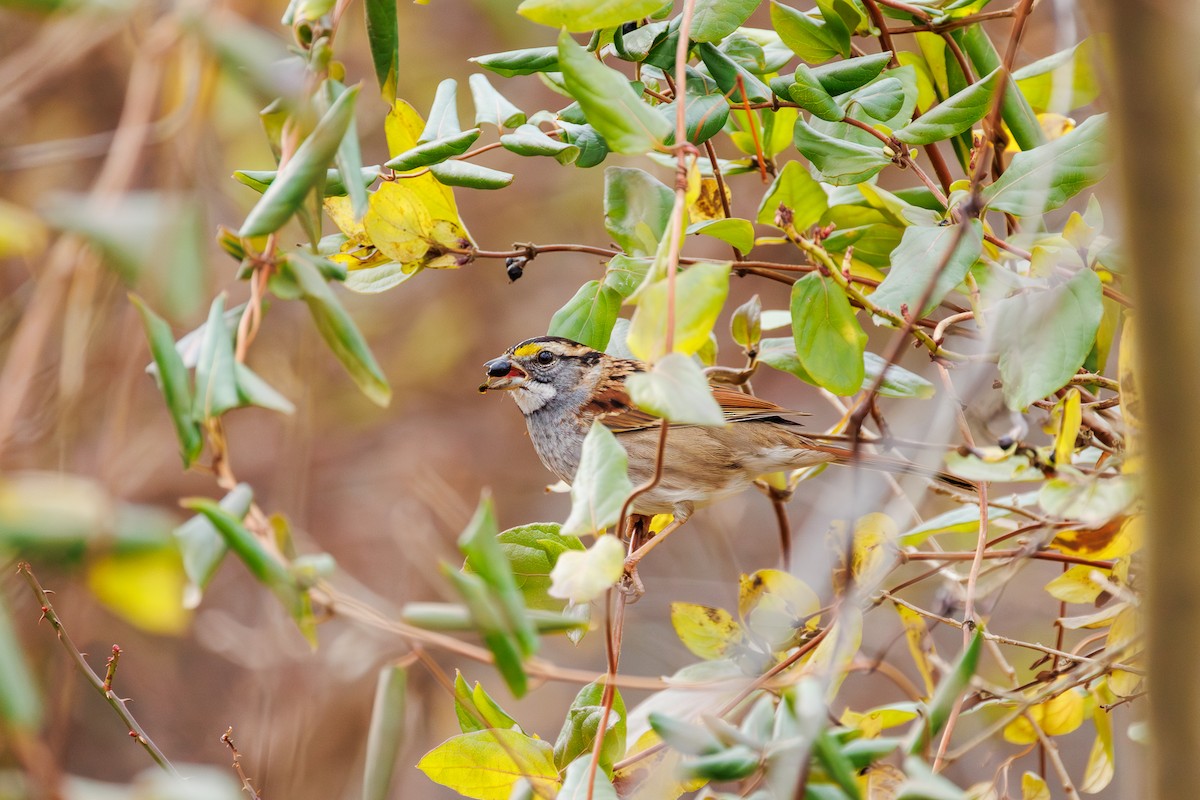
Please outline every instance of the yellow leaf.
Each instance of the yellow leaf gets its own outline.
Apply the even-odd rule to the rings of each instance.
[[[88,571],[87,580],[90,589],[100,602],[124,619],[139,628],[156,634],[175,635],[182,633],[190,619],[190,613],[181,605],[186,579],[178,552],[165,548],[149,552],[106,556],[92,564]]]
[[[932,697],[936,687],[931,659],[935,653],[934,644],[923,619],[918,613],[896,603],[895,607],[903,625],[910,654],[920,673],[924,684],[926,697]]]
[[[1082,690],[1076,689],[1068,690],[1042,703],[1032,706],[1028,711],[1028,715],[1047,736],[1060,736],[1074,731],[1082,724],[1086,703],[1086,697]],[[1031,744],[1039,740],[1035,730],[1024,715],[1012,721],[1005,727],[1003,734],[1005,741],[1016,744]]]
[[[1136,607],[1127,604],[1113,620],[1106,642],[1106,649],[1107,653],[1114,656],[1132,642],[1139,634]]]
[[[682,602],[676,602],[671,604],[671,621],[676,633],[684,645],[694,654],[701,658],[712,660],[721,658],[742,642],[743,629],[729,612],[723,609]]]
[[[1141,516],[1123,518],[1118,516],[1098,528],[1077,530],[1065,530],[1058,533],[1049,545],[1063,552],[1084,556],[1090,559],[1104,560],[1124,557],[1140,549],[1143,542],[1143,524]]]
[[[1064,602],[1086,604],[1094,603],[1104,588],[1101,584],[1092,579],[1091,574],[1095,572],[1108,575],[1109,571],[1083,565],[1074,565],[1046,584],[1045,589],[1053,597]]]
[[[427,209],[415,199],[412,192],[397,182],[386,182],[370,196],[368,210],[363,221],[364,229],[371,243],[390,259],[403,265],[406,271],[417,270],[421,265],[420,261],[430,249],[429,235],[433,221]]]
[[[846,709],[840,719],[841,724],[861,730],[866,738],[874,738],[879,736],[882,730],[903,724],[917,717],[918,713],[909,703],[892,706],[885,706],[861,713]]]
[[[0,260],[17,256],[31,257],[41,252],[46,246],[48,239],[46,228],[36,215],[18,205],[0,200]]]
[[[1111,782],[1115,771],[1112,732],[1110,713],[1102,707],[1116,701],[1116,695],[1108,689],[1107,682],[1102,680],[1093,691],[1093,719],[1097,732],[1097,736],[1090,753],[1083,779],[1079,787],[1084,793],[1099,793]]]
[[[361,221],[355,219],[350,198],[345,196],[324,197],[323,207],[327,215],[347,238],[351,242],[357,245],[369,244],[370,240]]]
[[[1063,398],[1055,407],[1055,417],[1060,421],[1054,445],[1055,465],[1070,465],[1081,423],[1081,396],[1077,388],[1071,387]]]
[[[1122,697],[1127,697],[1136,693],[1140,689],[1142,682],[1142,676],[1136,673],[1123,670],[1113,670],[1109,677],[1109,685],[1115,695]],[[1136,661],[1131,662],[1136,665]]]
[[[894,800],[900,788],[908,778],[903,771],[894,765],[881,762],[876,762],[868,767],[866,773],[866,800]]]
[[[1051,800],[1051,795],[1048,784],[1043,777],[1032,772],[1027,771],[1022,776],[1021,784],[1022,790],[1022,800]]]
[[[479,800],[508,800],[517,781],[523,777],[530,782],[535,794],[541,797],[554,797],[561,785],[550,744],[514,730],[490,728],[452,737],[425,755],[417,765],[430,779],[467,797]]]
[[[721,201],[721,193],[720,186],[715,178],[703,178],[700,182],[698,197],[688,205],[690,222],[695,222],[725,218],[724,207]],[[724,193],[727,202],[732,198],[727,184]]]
[[[1081,690],[1076,688],[1064,692],[1039,705],[1040,713],[1034,715],[1044,733],[1050,736],[1064,735],[1077,729],[1082,723],[1084,715],[1086,694]]]
[[[747,575],[743,574],[739,581],[739,615],[754,634],[765,640],[773,652],[796,645],[801,632],[814,630],[819,622],[818,613],[820,606],[818,597],[807,585],[789,573],[778,570],[766,569]]]
[[[1135,356],[1138,330],[1133,314],[1127,314],[1122,328],[1121,341],[1118,358],[1118,378],[1121,389],[1121,407],[1124,420],[1135,428],[1141,426],[1142,410],[1139,387],[1136,379]]]
[[[869,588],[884,577],[891,567],[894,560],[894,542],[898,535],[898,529],[895,522],[885,514],[875,512],[863,516],[856,522],[854,534],[852,571],[860,585]]]
[[[710,334],[728,295],[730,263],[699,263],[680,272],[675,279],[674,333],[673,340],[674,352],[692,356],[708,343]],[[637,308],[631,321],[627,341],[628,347],[641,360],[653,363],[666,353],[665,342],[668,314],[668,279],[662,278],[640,289],[638,293]]]

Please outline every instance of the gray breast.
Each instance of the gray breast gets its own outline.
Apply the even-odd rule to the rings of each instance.
[[[568,483],[572,482],[579,464],[583,441],[587,433],[575,415],[561,412],[545,407],[526,416],[527,426],[531,440],[542,463],[559,478]]]

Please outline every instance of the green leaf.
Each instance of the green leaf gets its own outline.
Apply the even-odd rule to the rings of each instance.
[[[563,603],[550,597],[547,592],[551,584],[549,576],[560,555],[569,550],[582,551],[586,548],[577,537],[561,535],[561,525],[555,523],[532,523],[504,531],[498,538],[504,556],[509,561],[517,583],[525,599],[526,606],[532,610],[562,610]]]
[[[1023,95],[1010,79],[1002,101],[1002,119],[1018,146],[1023,150],[1030,150],[1046,143],[1046,137],[1033,110]],[[966,28],[953,31],[950,35],[957,40],[977,75],[987,75],[1002,65],[1000,56],[982,25],[971,25]]]
[[[983,190],[983,199],[989,209],[1007,212],[1017,216],[1031,216],[1058,208],[1077,193],[1099,181],[1107,173],[1108,163],[1106,146],[1107,114],[1102,114],[1091,117],[1067,134],[1046,144],[1016,154],[1002,176]]]
[[[555,763],[561,767],[565,767],[580,757],[591,753],[599,730],[604,690],[603,684],[598,681],[586,685],[581,689],[571,704],[554,746]],[[609,714],[601,748],[599,761],[600,771],[611,774],[613,762],[625,755],[626,745],[626,707],[619,690],[614,690],[613,704]]]
[[[275,180],[278,174],[277,170],[238,170],[233,173],[232,178],[262,194]],[[326,174],[324,193],[326,197],[346,195],[349,191],[343,179],[341,170],[336,169],[329,169]],[[361,167],[359,182],[363,188],[368,187],[378,179],[381,169],[377,166]]]
[[[788,89],[789,98],[820,119],[836,122],[845,118],[845,111],[825,89],[811,69],[802,63],[793,75],[794,82]]]
[[[648,16],[663,6],[662,0],[525,0],[517,7],[517,12],[531,21],[554,28],[563,28],[571,32],[583,32],[612,27]]]
[[[813,744],[813,752],[817,762],[851,800],[861,800],[861,794],[853,765],[840,749],[840,743],[828,729],[819,733]]]
[[[182,558],[184,571],[190,584],[185,590],[183,601],[184,607],[193,608],[198,606],[203,592],[218,568],[228,548],[223,537],[208,518],[198,514],[180,525],[173,533]],[[248,484],[240,483],[227,493],[218,504],[224,511],[237,520],[243,519],[248,512],[253,498],[253,493]]]
[[[908,778],[896,788],[895,800],[963,800],[968,795],[955,784],[941,774],[934,773],[924,760],[916,756],[907,756],[904,761],[903,769]]]
[[[475,514],[459,538],[458,545],[472,571],[480,576],[494,595],[503,614],[508,630],[514,633],[523,655],[530,656],[538,649],[538,640],[535,629],[528,619],[523,599],[508,561],[504,556],[497,538],[498,534],[493,502],[489,494],[484,493]]]
[[[316,632],[312,630],[311,607],[307,594],[300,591],[295,579],[284,565],[248,530],[244,527],[239,519],[217,503],[207,498],[189,498],[180,502],[184,507],[203,515],[215,528],[224,540],[227,547],[238,556],[256,579],[274,593],[300,626],[302,630],[311,641]]]
[[[890,63],[891,51],[842,60],[813,67],[812,72],[830,95],[837,96],[855,90],[873,81]]]
[[[580,153],[580,148],[564,141],[552,138],[544,133],[536,125],[522,124],[514,132],[500,136],[500,142],[505,149],[523,156],[552,156],[563,165],[573,162]]]
[[[674,352],[691,355],[699,351],[707,342],[728,294],[730,263],[698,263],[677,274],[674,323]],[[632,319],[628,339],[628,346],[637,357],[651,363],[666,354],[665,341],[667,322],[667,279],[663,278],[641,291],[635,313]]]
[[[770,88],[757,77],[710,43],[702,43],[697,46],[697,50],[704,64],[722,92],[730,97],[731,101],[736,103],[751,102],[768,102],[772,94]]]
[[[1042,470],[1032,464],[1028,455],[1024,453],[1015,453],[993,452],[985,450],[986,457],[982,458],[978,455],[970,453],[966,454],[951,452],[946,454],[945,461],[947,470],[956,475],[971,480],[1011,483],[1018,482],[1041,482],[1045,480],[1045,475]],[[978,513],[974,519],[978,523]]]
[[[353,119],[358,87],[353,87],[343,92],[331,106],[293,155],[279,171],[278,175],[243,222],[238,235],[245,238],[269,234],[281,228],[300,208],[311,190],[319,185],[325,176]]]
[[[239,404],[254,406],[287,414],[294,414],[295,408],[293,403],[254,372],[243,364],[235,362],[234,368]]]
[[[878,393],[885,397],[917,399],[928,399],[934,395],[935,387],[930,381],[897,365],[887,365],[884,359],[869,351],[864,353],[864,365],[865,373],[862,389],[868,389],[887,366],[885,376],[879,387]]]
[[[744,254],[748,252],[753,248],[755,235],[753,225],[749,220],[729,218],[725,219],[706,220],[689,225],[686,230],[686,234],[701,234],[719,239],[731,245]]]
[[[623,503],[633,488],[627,473],[628,458],[625,451],[611,432],[598,419],[593,424],[583,443],[580,461],[571,488],[572,510],[562,529],[563,535],[571,536],[601,532],[617,522]]]
[[[576,125],[559,119],[558,125],[562,131],[562,139],[579,149],[579,154],[574,161],[575,166],[582,168],[587,168],[595,166],[603,162],[610,151],[607,142],[592,125]]]
[[[548,335],[560,336],[577,341],[599,351],[605,351],[623,299],[618,291],[594,279],[584,284],[570,301],[555,313],[549,325]]]
[[[692,358],[678,353],[670,353],[657,360],[649,372],[631,374],[625,381],[634,402],[639,408],[660,417],[664,417],[673,423],[721,426],[726,423],[723,412],[713,396],[703,372]]]
[[[404,737],[407,689],[407,672],[402,666],[390,665],[379,671],[367,740],[363,784],[363,800],[386,800],[389,794],[395,764]]]
[[[1008,337],[1000,353],[999,365],[1005,401],[1011,409],[1020,410],[1063,387],[1082,365],[1092,347],[1103,313],[1101,281],[1093,271],[1083,270],[1066,282],[1046,290],[1016,296],[1003,301],[996,310],[994,329]]]
[[[640,98],[623,75],[603,65],[577,43],[564,31],[558,41],[560,63],[566,88],[579,103],[588,121],[603,137],[612,151],[623,154],[634,155],[642,154],[659,146],[671,132],[671,125]]]
[[[930,702],[927,714],[915,722],[910,732],[907,750],[908,754],[916,754],[922,751],[928,742],[939,733],[947,721],[956,702],[968,688],[971,679],[976,672],[983,639],[983,630],[978,628],[956,663],[951,673],[942,680]]]
[[[1012,77],[1034,111],[1041,113],[1049,111],[1065,113],[1093,102],[1099,94],[1099,82],[1092,66],[1094,55],[1094,39],[1086,39],[1072,47],[1032,63],[1014,72]],[[1070,91],[1064,91],[1069,83]]]
[[[200,454],[203,444],[200,428],[192,414],[193,404],[186,367],[175,346],[174,336],[168,323],[149,309],[140,297],[130,293],[129,298],[139,311],[157,370],[155,378],[175,427],[185,469],[189,467]]]
[[[511,628],[498,607],[496,595],[481,577],[473,573],[462,572],[444,563],[439,566],[442,574],[463,599],[470,613],[470,618],[476,631],[492,654],[495,667],[515,697],[522,697],[528,691],[528,677],[524,670],[521,648]]]
[[[467,161],[454,160],[433,164],[429,167],[430,171],[439,182],[445,185],[487,190],[501,189],[511,184],[514,179],[514,174],[485,167]]]
[[[384,166],[400,172],[404,172],[436,164],[465,153],[479,137],[482,131],[478,128],[473,129],[446,137],[424,142],[408,150],[385,162]]]
[[[762,764],[762,755],[746,746],[738,744],[719,752],[689,760],[682,765],[682,773],[688,777],[719,781],[735,781],[748,777],[758,771]]]
[[[690,32],[690,38],[697,42],[715,42],[720,41],[743,25],[760,4],[761,0],[697,0],[694,7]]]
[[[828,208],[829,202],[825,191],[821,186],[798,161],[788,161],[778,174],[760,204],[756,219],[760,223],[774,225],[780,206],[790,209],[793,225],[797,231],[805,231],[817,224]]]
[[[864,182],[875,175],[892,161],[884,152],[882,146],[872,147],[836,138],[817,131],[801,118],[797,120],[794,132],[795,147],[816,167],[825,182],[835,185],[846,185]]]
[[[748,351],[752,350],[757,351],[762,331],[762,309],[760,296],[755,294],[748,301],[737,308],[731,318],[731,338],[739,345]]]
[[[476,73],[469,77],[469,85],[475,110],[475,124],[478,128],[484,124],[490,124],[499,129],[518,127],[526,122],[526,114],[496,90],[484,75]]]
[[[816,273],[809,273],[793,285],[790,304],[797,357],[804,368],[817,384],[838,395],[847,396],[859,391],[864,379],[863,355],[867,338],[856,318],[855,312],[843,290],[836,284]]]
[[[910,314],[925,316],[939,305],[948,293],[963,281],[972,265],[978,260],[982,252],[983,230],[979,219],[970,219],[965,230],[953,225],[932,227],[912,226],[905,228],[900,244],[892,251],[891,262],[893,266],[870,298],[877,305],[900,315],[904,306]],[[932,282],[933,289],[923,309],[915,308]]]
[[[794,337],[763,339],[760,344],[759,361],[774,369],[792,374],[810,384],[819,385],[800,362],[796,353]],[[932,397],[934,393],[934,385],[918,375],[896,365],[890,365],[883,382],[879,388],[879,394],[886,397],[920,399]],[[885,366],[885,360],[871,352],[863,352],[864,367],[863,380],[860,389],[869,389]]]
[[[460,671],[456,670],[454,689],[456,715],[463,733],[493,728],[507,730],[521,730],[519,725],[486,691],[479,682],[475,683],[473,689],[468,688],[467,684]]]
[[[322,337],[363,393],[377,405],[385,406],[390,402],[391,391],[386,379],[363,337],[322,276],[313,264],[294,253],[288,255],[284,264],[287,273],[296,283]]]
[[[674,203],[674,192],[647,172],[636,168],[610,167],[605,170],[604,205],[606,230],[615,242],[631,256],[651,255],[656,252],[668,226]]]
[[[827,61],[840,53],[841,48],[836,36],[829,30],[824,20],[819,21],[795,9],[772,0],[770,14],[772,25],[781,38],[784,44],[805,62],[820,63]]]
[[[224,322],[224,294],[214,298],[205,326],[195,370],[195,394],[193,399],[192,418],[197,422],[221,416],[227,411],[240,405],[234,368],[235,361],[233,341]]]
[[[591,754],[584,754],[573,761],[566,767],[563,784],[557,795],[555,800],[619,800],[611,779],[603,769],[597,769],[592,784],[592,791],[588,791],[587,778],[591,768]]]
[[[418,274],[421,270],[414,270],[396,262],[387,262],[378,266],[352,270],[348,272],[344,285],[347,290],[362,294],[377,294],[393,288]]]
[[[428,753],[418,762],[417,767],[433,781],[469,798],[480,800],[508,800],[517,781],[523,779],[529,781],[538,797],[555,797],[560,785],[558,770],[553,761],[553,749],[549,743],[512,730],[488,729],[454,736]]]
[[[335,162],[339,176],[338,182],[345,188],[350,199],[354,220],[359,222],[367,211],[368,199],[365,187],[359,178],[364,171],[355,120],[352,116],[336,153]],[[324,99],[326,104],[323,108],[333,104],[336,99],[347,91],[345,85],[333,80],[327,80],[324,85]],[[340,175],[345,175],[346,179],[341,179]]]
[[[397,16],[397,6],[394,0],[365,0],[365,10],[367,35],[373,62],[383,101],[390,106],[397,98],[397,79],[399,59],[399,38]]]
[[[941,102],[917,119],[894,132],[894,137],[905,143],[916,146],[929,144],[950,138],[968,130],[988,113],[1002,75],[1001,70],[995,70],[980,80]]]
[[[12,619],[3,595],[0,595],[0,718],[7,729],[31,738],[37,737],[43,718],[43,708],[40,691],[24,657],[25,651],[12,623]]]
[[[448,78],[442,80],[437,87],[434,99],[423,130],[416,140],[418,144],[456,137],[461,131],[457,107],[457,82],[453,79]]]
[[[650,711],[647,720],[650,726],[667,745],[685,755],[705,755],[719,752],[723,746],[713,733],[706,728],[694,723],[688,722],[657,711]],[[672,615],[674,619],[676,605],[690,605],[688,604],[673,604]]]
[[[719,94],[703,95],[688,93],[685,97],[685,134],[687,141],[697,145],[701,144],[715,136],[723,129],[729,118],[730,108],[724,96]],[[673,103],[657,105],[657,110],[672,126],[672,134],[666,139],[667,144],[674,144],[674,125],[677,106]]]
[[[479,632],[481,627],[471,609],[465,605],[457,603],[423,602],[409,602],[402,607],[400,617],[403,622],[427,630],[461,632]],[[550,634],[567,633],[569,638],[579,639],[585,633],[589,623],[586,614],[573,613],[569,615],[541,609],[529,608],[526,613],[536,632]],[[565,604],[555,599],[554,606],[561,607]],[[508,639],[511,651],[514,655],[517,651],[511,648],[512,640]],[[486,600],[486,592],[480,595]],[[578,608],[571,611],[578,612]]]
[[[559,68],[558,47],[539,47],[507,51],[470,58],[469,61],[504,77],[533,74],[541,72],[557,72]]]
[[[650,268],[652,260],[648,257],[632,258],[623,254],[618,254],[609,260],[603,281],[604,285],[613,288],[624,299],[633,294],[642,283]],[[622,320],[627,324],[628,320]]]
[[[887,77],[862,88],[852,96],[851,102],[856,103],[864,112],[875,120],[888,121],[900,113],[905,101],[905,89],[901,81],[893,77]]]

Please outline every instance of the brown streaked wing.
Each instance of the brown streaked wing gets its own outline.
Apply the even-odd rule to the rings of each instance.
[[[658,424],[659,418],[633,406],[632,402],[621,381],[613,381],[598,389],[592,401],[584,407],[583,413],[600,418],[607,428],[616,432],[625,432],[644,429]],[[789,417],[807,414],[786,409],[771,402],[726,386],[709,387],[729,422],[734,422],[775,417]]]

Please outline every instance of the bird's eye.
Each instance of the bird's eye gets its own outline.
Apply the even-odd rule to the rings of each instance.
[[[551,363],[555,360],[555,354],[547,350],[542,350],[536,356],[537,360],[540,364],[547,365]]]

